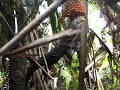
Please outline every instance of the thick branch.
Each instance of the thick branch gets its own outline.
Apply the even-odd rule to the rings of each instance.
[[[14,54],[19,53],[26,50],[33,48],[37,46],[43,45],[55,40],[56,40],[63,37],[70,37],[74,35],[75,34],[79,33],[81,31],[79,30],[70,30],[69,28],[69,30],[62,32],[59,33],[52,36],[44,37],[40,39],[33,41],[33,42],[26,45],[18,48],[11,52],[10,54]]]
[[[11,40],[5,45],[0,49],[0,55],[4,54],[13,48],[13,46],[14,46],[23,38],[30,32],[34,29],[47,17],[55,11],[58,6],[62,4],[65,0],[57,0],[52,4],[51,4],[47,10],[45,11],[47,12],[45,12],[38,17],[36,18],[31,22],[23,29]]]

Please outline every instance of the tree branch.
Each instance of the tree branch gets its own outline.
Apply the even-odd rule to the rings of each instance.
[[[74,35],[75,34],[79,33],[81,31],[79,30],[73,30],[69,29],[69,30],[62,32],[59,33],[51,36],[41,38],[37,40],[33,41],[33,42],[26,45],[20,47],[12,51],[10,54],[16,54],[29,49],[33,48],[37,46],[43,45],[55,40],[59,39],[63,37],[70,37]]]

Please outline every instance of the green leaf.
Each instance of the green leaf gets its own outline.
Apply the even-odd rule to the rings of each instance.
[[[71,79],[71,74],[70,76],[69,71],[67,67],[64,67],[61,71],[61,76],[63,76],[66,80],[66,90],[70,89],[69,88],[70,83]]]
[[[105,58],[106,59],[104,59],[102,64],[100,68],[99,67],[99,72],[100,72],[105,68],[109,66],[108,58],[108,54],[107,53]]]
[[[57,18],[56,13],[52,13],[54,14],[50,15],[50,19],[51,25],[53,32],[57,32],[58,22]]]

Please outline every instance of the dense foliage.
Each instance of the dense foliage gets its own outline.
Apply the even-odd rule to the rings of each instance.
[[[53,8],[49,9],[53,3],[59,4],[53,0],[0,0],[0,61],[0,88],[10,88],[10,90],[26,90],[26,88],[29,90],[54,90],[52,89],[59,90],[74,90],[81,89],[81,81],[85,85],[83,86],[84,90],[120,90],[120,9],[119,0],[114,0],[110,2],[110,0],[86,0],[86,7],[88,8],[86,17],[83,19],[83,17],[78,17],[77,20],[69,21],[67,17],[62,17],[62,11],[64,4],[55,7],[58,9]],[[74,24],[72,24],[77,22],[77,28],[79,26],[81,30],[80,33],[81,35],[75,33],[78,32],[76,28],[72,28]],[[9,46],[10,44],[10,40],[14,40],[13,45]],[[23,35],[25,29],[26,33]],[[84,19],[86,24],[84,25]],[[71,31],[67,29],[73,29]],[[71,32],[74,34],[72,36]],[[59,0],[58,1],[63,1]]]

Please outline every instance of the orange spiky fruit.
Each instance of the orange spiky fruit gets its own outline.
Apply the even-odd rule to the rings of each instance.
[[[85,16],[86,10],[86,8],[85,1],[81,0],[68,0],[64,5],[62,15],[62,17],[74,17],[72,16],[76,17],[81,16]]]

